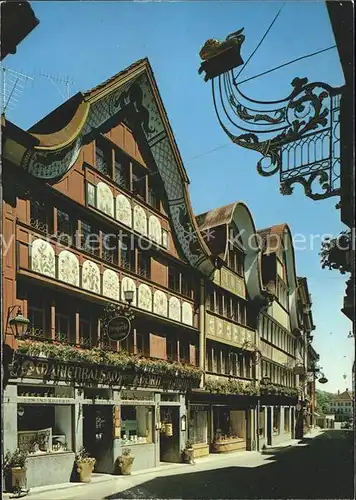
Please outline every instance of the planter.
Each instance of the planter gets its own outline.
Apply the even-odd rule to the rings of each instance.
[[[121,475],[130,475],[132,471],[132,467],[134,460],[135,457],[131,456],[122,456],[118,458],[118,464]]]
[[[79,475],[79,478],[80,482],[87,483],[91,482],[91,476],[95,465],[95,461],[91,460],[93,461],[86,461],[78,462],[76,463],[77,467],[77,471]]]
[[[27,489],[26,468],[20,467],[12,467],[11,470],[11,482],[12,490],[18,490],[22,489],[25,490]]]
[[[245,450],[246,448],[246,441],[242,438],[232,438],[234,439],[230,439],[215,441],[212,445],[212,451],[216,453],[226,453],[232,451],[241,450]]]

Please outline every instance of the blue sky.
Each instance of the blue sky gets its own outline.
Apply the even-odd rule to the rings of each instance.
[[[251,0],[247,2],[204,1],[199,2],[31,2],[40,24],[18,48],[18,53],[6,59],[4,67],[34,76],[34,80],[27,81],[13,109],[8,109],[8,118],[21,127],[27,128],[64,101],[63,96],[43,73],[58,79],[72,79],[70,94],[89,89],[139,59],[147,56],[150,61],[191,183],[190,192],[194,210],[197,214],[237,200],[247,202],[258,229],[287,221],[293,234],[314,235],[337,234],[344,228],[340,221],[340,214],[335,208],[338,198],[315,202],[306,198],[300,187],[296,187],[292,196],[280,196],[278,175],[263,179],[255,170],[259,155],[233,145],[219,126],[214,113],[210,87],[198,73],[200,48],[208,38],[224,39],[230,33],[244,27],[245,40],[242,51],[245,62],[283,3]],[[315,236],[313,249],[295,251],[298,275],[307,276],[313,300],[314,320],[316,327],[314,343],[329,383],[318,388],[333,391],[351,386],[351,370],[354,353],[353,341],[346,337],[352,325],[341,312],[346,278],[335,271],[322,270],[319,263],[320,237]],[[324,1],[287,1],[278,19],[262,45],[241,75],[246,78],[303,55],[331,46],[335,43]],[[343,75],[335,48],[323,54],[307,59],[245,84],[242,89],[250,96],[262,100],[281,99],[291,91],[290,82],[297,76],[338,86],[343,84]],[[63,95],[66,86],[56,81]]]

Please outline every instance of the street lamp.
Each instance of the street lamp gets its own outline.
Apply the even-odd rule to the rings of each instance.
[[[21,309],[21,307],[18,307],[16,316],[10,319],[11,315],[17,306],[12,306],[8,308],[7,324],[10,325],[13,335],[17,337],[24,335],[26,332],[30,323],[29,319],[23,316]]]

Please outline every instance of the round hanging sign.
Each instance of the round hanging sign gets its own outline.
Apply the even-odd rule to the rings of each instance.
[[[324,378],[326,377],[322,377],[318,379],[319,383],[324,384],[328,382],[328,379]]]
[[[108,324],[107,329],[107,334],[109,338],[113,341],[121,341],[127,338],[131,331],[131,323],[129,319],[125,316],[118,316],[111,319]]]

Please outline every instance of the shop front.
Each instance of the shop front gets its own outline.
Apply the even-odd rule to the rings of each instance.
[[[189,439],[193,444],[195,451],[195,456],[201,456],[209,453],[224,453],[241,450],[254,450],[256,445],[255,428],[255,418],[256,398],[251,396],[227,395],[210,394],[204,391],[195,391],[192,396],[188,404],[189,418]]]
[[[264,445],[268,446],[272,446],[282,442],[295,438],[295,402],[289,398],[272,398],[267,396],[265,397],[261,397],[257,418],[258,422],[258,433],[259,449],[261,450]]]
[[[183,386],[187,384],[187,379],[170,381],[171,388],[166,388],[169,382],[151,374],[144,377],[106,366],[92,366],[60,361],[47,358],[15,355],[15,361],[4,396],[4,451],[13,452],[18,449],[28,452],[27,471],[27,488],[73,481],[73,468],[76,452],[83,446],[96,461],[94,473],[118,473],[116,463],[124,448],[129,448],[134,457],[133,472],[157,466],[163,461],[181,462],[181,449],[185,447],[186,398]]]

